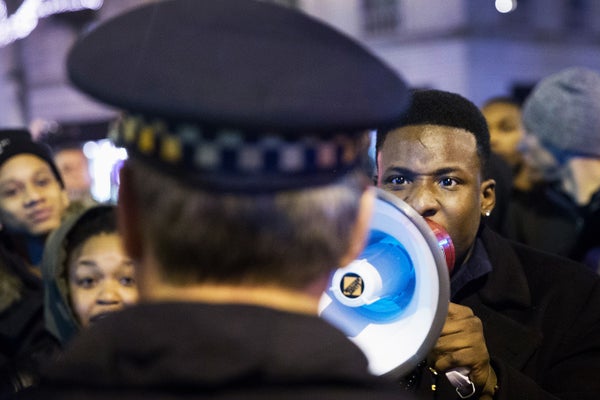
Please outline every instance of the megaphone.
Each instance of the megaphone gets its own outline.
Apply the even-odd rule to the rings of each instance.
[[[423,360],[438,338],[446,318],[449,300],[449,277],[448,266],[452,267],[454,263],[454,249],[450,239],[441,226],[426,220],[399,198],[380,189],[376,189],[377,195],[368,241],[361,255],[350,264],[338,269],[331,275],[329,285],[321,297],[319,304],[320,316],[340,329],[361,349],[368,359],[370,370],[373,374],[399,378],[410,372]]]

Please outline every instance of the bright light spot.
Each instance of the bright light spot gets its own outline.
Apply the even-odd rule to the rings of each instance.
[[[11,43],[16,40],[21,39],[30,34],[37,25],[39,19],[58,13],[77,11],[85,9],[98,9],[103,5],[103,0],[24,0],[15,12],[11,15],[7,15],[7,10],[6,1],[0,0],[0,47]]]
[[[95,199],[101,202],[112,201],[116,200],[116,191],[118,188],[118,169],[123,161],[127,157],[124,149],[115,147],[110,140],[105,139],[95,142],[87,142],[83,147],[84,154],[90,159],[90,168],[93,178],[93,184],[91,189],[92,195]]]
[[[90,9],[96,10],[100,8],[103,4],[103,0],[82,0],[81,3],[83,7]]]
[[[88,159],[92,159],[96,157],[97,156],[98,148],[99,147],[97,143],[93,141],[87,141],[83,146],[83,151],[85,155]]]
[[[517,7],[517,0],[495,0],[495,6],[497,11],[501,13],[508,13],[514,11]]]

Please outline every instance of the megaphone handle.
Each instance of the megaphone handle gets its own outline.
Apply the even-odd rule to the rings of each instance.
[[[474,384],[469,377],[470,369],[463,367],[452,369],[446,372],[446,376],[449,381],[456,389],[457,394],[463,399],[467,399],[474,395],[476,390]]]

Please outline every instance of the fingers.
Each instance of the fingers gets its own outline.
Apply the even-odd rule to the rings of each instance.
[[[448,315],[440,336],[436,344],[430,353],[429,358],[430,365],[438,371],[447,371],[454,368],[461,367],[467,368],[471,371],[470,376],[476,387],[481,390],[484,386],[489,377],[491,368],[481,320],[475,316],[470,308],[456,304],[450,302]]]

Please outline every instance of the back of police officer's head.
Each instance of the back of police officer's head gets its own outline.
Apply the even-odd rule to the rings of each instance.
[[[90,32],[76,44],[68,59],[69,74],[75,85],[97,99],[125,111],[113,133],[116,143],[127,148],[130,158],[123,170],[119,203],[128,250],[138,261],[153,260],[160,266],[163,280],[182,285],[193,282],[267,284],[301,287],[335,267],[351,252],[356,223],[368,189],[360,169],[367,130],[397,120],[409,100],[405,85],[395,73],[359,45],[333,29],[297,11],[263,2],[243,0],[177,0],[150,4],[109,21]]]

